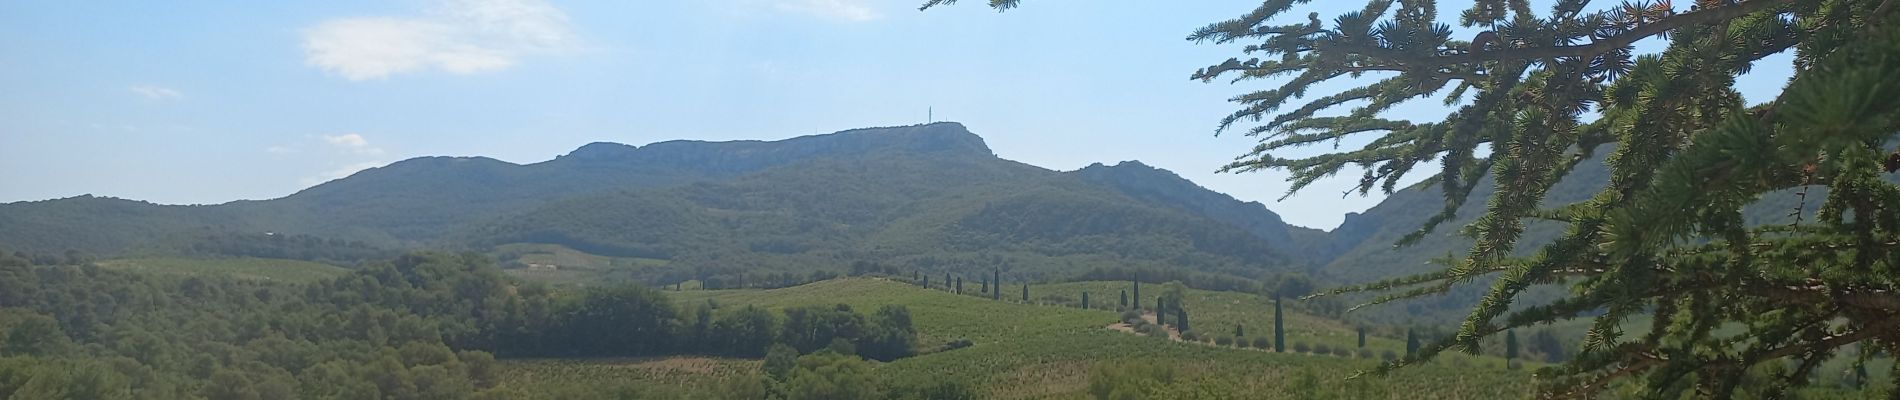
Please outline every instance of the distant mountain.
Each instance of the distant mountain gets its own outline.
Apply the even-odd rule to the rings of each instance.
[[[1424,222],[1443,207],[1443,193],[1437,185],[1418,185],[1396,192],[1363,213],[1348,214],[1344,222],[1330,233],[1331,246],[1346,249],[1318,269],[1320,277],[1330,282],[1353,284],[1438,270],[1443,266],[1428,263],[1433,259],[1466,254],[1474,240],[1457,233],[1484,213],[1488,199],[1496,192],[1495,183],[1487,177],[1475,186],[1454,220],[1445,223],[1415,244],[1404,247],[1393,247],[1399,239],[1421,227]],[[1442,321],[1462,319],[1488,287],[1489,281],[1479,281],[1454,290],[1452,294],[1366,310],[1392,320]],[[1593,151],[1594,157],[1582,162],[1550,191],[1541,206],[1551,208],[1587,200],[1609,183],[1610,171],[1605,159],[1615,149],[1606,145]],[[1800,206],[1810,222],[1827,195],[1826,188],[1813,187],[1808,192],[1804,203],[1793,189],[1766,194],[1743,210],[1744,220],[1750,224],[1784,224],[1792,222],[1795,209]],[[1551,222],[1528,223],[1517,250],[1526,255],[1562,235],[1564,226]],[[1534,289],[1524,299],[1531,303],[1546,301],[1564,293],[1564,288],[1547,287]],[[1887,174],[1887,180],[1900,182],[1900,174]]]
[[[1071,173],[1086,181],[1108,187],[1134,198],[1223,222],[1240,228],[1268,241],[1269,246],[1301,263],[1318,264],[1336,257],[1339,250],[1334,248],[1326,231],[1289,225],[1259,202],[1243,202],[1228,195],[1210,190],[1169,171],[1152,167],[1137,161],[1125,161],[1112,166],[1097,163]]]
[[[955,122],[912,126],[861,129],[775,141],[700,142],[676,141],[637,146],[594,142],[548,162],[520,165],[482,157],[422,157],[373,168],[278,199],[207,206],[170,206],[124,200],[88,197],[0,205],[0,245],[50,254],[72,249],[98,254],[162,251],[196,237],[220,237],[221,232],[277,232],[362,242],[390,248],[427,247],[482,249],[513,243],[559,244],[595,254],[669,261],[668,269],[642,272],[648,277],[836,268],[853,261],[888,263],[932,270],[1005,268],[1035,277],[1094,267],[1183,268],[1251,277],[1296,268],[1315,258],[1306,248],[1325,241],[1323,232],[1289,226],[1259,203],[1243,203],[1161,170],[1132,162],[1063,173],[997,158],[980,137]]]

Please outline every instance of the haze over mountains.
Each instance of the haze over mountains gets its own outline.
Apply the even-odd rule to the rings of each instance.
[[[640,279],[666,280],[765,272],[833,270],[860,260],[929,273],[1001,270],[1026,279],[1054,279],[1092,268],[1180,269],[1253,278],[1279,272],[1302,272],[1338,284],[1429,270],[1428,260],[1464,250],[1469,244],[1454,229],[1480,214],[1491,185],[1478,188],[1457,219],[1418,245],[1395,250],[1390,245],[1441,207],[1442,198],[1433,186],[1407,188],[1329,232],[1288,225],[1266,206],[1211,191],[1169,172],[1132,161],[1059,172],[996,157],[980,137],[956,122],[913,126],[860,129],[774,141],[669,141],[640,146],[593,142],[551,161],[522,165],[481,157],[422,157],[373,168],[278,199],[181,207],[90,196],[0,205],[0,242],[10,249],[52,254],[73,250],[99,255],[176,252],[220,235],[274,233],[387,249],[428,248],[486,251],[511,243],[557,244],[596,255],[651,260],[666,267],[647,270]],[[1545,206],[1581,201],[1604,183],[1607,173],[1599,155],[1553,191]],[[1765,222],[1795,203],[1773,195],[1750,214]],[[1528,239],[1553,236],[1554,229],[1533,225]]]

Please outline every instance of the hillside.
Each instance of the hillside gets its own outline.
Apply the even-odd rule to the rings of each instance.
[[[672,260],[667,267],[640,271],[650,281],[721,278],[722,282],[760,280],[742,277],[762,272],[832,270],[855,261],[869,261],[911,270],[974,272],[1000,268],[1013,276],[1062,277],[1083,266],[1130,266],[1191,269],[1255,277],[1267,267],[1289,266],[1262,240],[1235,227],[1176,209],[1148,204],[1057,174],[1024,165],[953,156],[893,155],[851,160],[830,159],[772,169],[723,183],[701,183],[663,189],[622,191],[564,199],[533,210],[472,225],[445,240],[482,247],[521,242],[557,244],[590,253],[616,257]]]
[[[980,387],[979,398],[1086,398],[1093,369],[1136,362],[1179,370],[1186,382],[1202,381],[1202,387],[1232,389],[1248,398],[1386,398],[1403,392],[1427,398],[1505,398],[1525,395],[1527,370],[1504,370],[1501,359],[1452,355],[1425,367],[1402,370],[1388,377],[1345,381],[1352,373],[1377,362],[1370,359],[1269,352],[1165,341],[1108,330],[1104,326],[1117,320],[1115,311],[1023,304],[1013,301],[992,301],[966,293],[962,296],[889,280],[843,279],[773,290],[733,290],[666,292],[683,304],[703,304],[710,300],[725,310],[751,304],[773,309],[815,305],[845,304],[855,309],[870,309],[886,304],[903,304],[911,310],[922,347],[933,347],[954,339],[970,339],[971,347],[916,356],[876,366],[878,373],[890,380],[961,381]],[[1353,334],[1326,322],[1290,328],[1289,341],[1333,341],[1309,334],[1345,338]],[[1190,309],[1210,309],[1238,299],[1237,294],[1194,290],[1188,296]],[[1242,313],[1272,312],[1270,308],[1251,308],[1258,304],[1230,304]],[[1305,392],[1296,378],[1310,375],[1314,392]],[[1377,349],[1391,349],[1395,341],[1375,338]],[[1296,321],[1324,321],[1312,316],[1292,315]],[[514,364],[518,368],[548,368],[543,364]],[[1226,325],[1225,320],[1210,316],[1207,324]],[[1074,287],[1117,284],[1105,282],[1086,282]],[[577,372],[594,364],[570,365]]]
[[[1462,254],[1470,250],[1473,240],[1457,233],[1460,229],[1482,215],[1488,200],[1495,192],[1495,184],[1488,178],[1480,180],[1454,218],[1411,246],[1393,247],[1400,238],[1416,230],[1444,204],[1443,193],[1437,185],[1416,185],[1397,192],[1363,213],[1349,213],[1344,222],[1330,233],[1331,246],[1345,250],[1318,269],[1325,280],[1342,284],[1360,283],[1436,270],[1442,267],[1429,263],[1432,259]],[[1448,295],[1366,309],[1362,312],[1393,321],[1460,321],[1488,287],[1488,279],[1456,288]],[[1586,200],[1608,183],[1610,171],[1605,161],[1612,148],[1605,146],[1594,151],[1595,156],[1580,163],[1572,173],[1551,189],[1542,206],[1552,208]],[[1793,222],[1792,213],[1800,206],[1810,222],[1827,195],[1825,187],[1808,190],[1805,201],[1793,190],[1768,193],[1744,209],[1744,219],[1751,224],[1785,224]],[[1563,226],[1548,222],[1532,222],[1527,225],[1518,252],[1525,255],[1561,235]],[[1568,289],[1559,287],[1533,288],[1524,298],[1533,303],[1554,299]],[[1887,180],[1900,182],[1900,174],[1887,174]]]
[[[283,254],[324,254],[322,261],[346,265],[386,249],[440,248],[487,251],[512,243],[554,244],[602,256],[645,260],[622,277],[655,282],[728,276],[727,282],[767,273],[804,273],[865,260],[899,268],[947,271],[1002,269],[1029,276],[1055,279],[1088,267],[1182,268],[1247,277],[1313,265],[1310,249],[1324,233],[1287,225],[1263,206],[1210,191],[1168,172],[1136,163],[1059,172],[997,158],[980,137],[955,122],[912,126],[860,129],[774,141],[672,141],[639,146],[594,142],[547,162],[519,165],[482,157],[422,157],[373,168],[277,199],[196,206],[176,206],[94,197],[0,204],[0,246],[33,254],[61,254],[68,250],[103,256],[219,255],[217,249],[256,250],[249,243],[264,233],[290,234],[301,242],[334,245],[226,255],[279,257]]]

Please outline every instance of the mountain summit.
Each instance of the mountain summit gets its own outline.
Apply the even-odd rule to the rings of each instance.
[[[552,160],[523,165],[482,157],[421,157],[363,171],[277,199],[192,207],[74,199],[0,205],[0,243],[34,252],[55,253],[70,249],[108,255],[140,251],[174,251],[217,232],[275,232],[370,243],[389,248],[429,247],[485,251],[519,243],[560,245],[600,255],[653,260],[667,266],[640,272],[642,279],[724,276],[836,268],[859,260],[925,269],[1011,269],[1031,275],[1098,267],[1186,269],[1251,277],[1304,262],[1302,242],[1321,232],[1289,226],[1259,203],[1242,202],[1206,189],[1169,172],[1133,162],[1063,173],[997,158],[981,137],[956,122],[921,125],[858,129],[772,141],[667,141],[638,146],[606,142],[588,144]]]

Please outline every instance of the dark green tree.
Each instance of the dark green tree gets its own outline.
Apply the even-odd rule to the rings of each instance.
[[[959,294],[959,295],[963,293],[962,288],[962,277],[957,277],[955,281],[954,288],[954,293]]]
[[[1025,304],[1030,302],[1029,293],[1029,284],[1026,282],[1024,282],[1022,288],[1022,300]]]
[[[1001,282],[1000,277],[1000,268],[993,269],[992,281],[995,286],[991,292],[992,296],[992,300],[1000,301],[1000,286]]]
[[[1529,348],[1542,356],[1546,361],[1553,362],[1563,362],[1567,360],[1569,355],[1561,341],[1548,329],[1541,329],[1531,335],[1529,342]]]
[[[916,332],[913,326],[911,316],[907,308],[902,305],[883,305],[867,321],[864,333],[856,347],[856,352],[866,358],[884,361],[891,361],[913,354],[916,343]]]
[[[1154,311],[1157,325],[1167,325],[1167,304],[1164,299],[1165,298],[1158,297],[1154,304]]]
[[[987,277],[981,280],[981,286],[980,293],[987,294],[990,292],[989,286],[989,282]]]
[[[1191,330],[1189,323],[1187,310],[1183,307],[1177,304],[1174,308],[1174,310],[1176,317],[1175,324],[1177,331],[1186,332]]]
[[[1281,299],[1277,295],[1274,299],[1274,350],[1277,352],[1285,352],[1285,347],[1284,316],[1281,303]]]
[[[792,347],[782,344],[773,344],[768,348],[762,367],[768,376],[782,381],[787,378],[791,370],[795,368],[799,352]]]
[[[1357,348],[1364,348],[1366,345],[1366,330],[1367,330],[1364,326],[1356,327],[1357,339]]]
[[[1129,302],[1128,291],[1126,290],[1121,290],[1120,295],[1119,306],[1124,309],[1128,308],[1129,305],[1128,300]]]
[[[1406,347],[1407,357],[1413,357],[1419,349],[1421,344],[1415,333],[1414,329],[1408,328],[1406,332]]]
[[[713,322],[709,340],[716,343],[716,347],[709,350],[716,354],[723,354],[741,357],[756,357],[764,355],[778,331],[778,320],[773,314],[763,309],[748,305],[738,310],[720,316]]]
[[[1090,309],[1089,300],[1089,296],[1088,292],[1084,291],[1081,295],[1081,307],[1084,309]]]
[[[1505,356],[1508,368],[1514,368],[1513,364],[1518,355],[1518,348],[1519,344],[1514,330],[1507,330],[1505,337]]]
[[[1139,272],[1136,272],[1132,280],[1133,288],[1134,308],[1138,309],[1142,308],[1139,303],[1140,295],[1140,277]]]
[[[950,273],[946,271],[944,277],[943,282],[946,287],[945,290],[952,290],[952,277]]]
[[[1240,324],[1235,324],[1234,332],[1234,336],[1238,338],[1245,338],[1245,333],[1244,326]]]
[[[1515,328],[1576,318],[1593,319],[1579,356],[1546,374],[1545,396],[1590,397],[1622,378],[1637,381],[1658,398],[1684,393],[1716,398],[1731,397],[1757,363],[1817,364],[1843,346],[1864,343],[1900,354],[1900,280],[1891,279],[1900,264],[1900,184],[1884,179],[1900,166],[1892,145],[1900,128],[1900,30],[1893,1],[1754,0],[1700,1],[1688,8],[1644,0],[1591,9],[1587,0],[1557,0],[1541,15],[1523,0],[1478,0],[1462,12],[1441,14],[1436,2],[1369,0],[1364,8],[1329,19],[1294,20],[1300,0],[1267,0],[1251,12],[1195,30],[1189,41],[1244,44],[1248,60],[1232,58],[1192,73],[1193,80],[1277,81],[1277,87],[1232,97],[1241,108],[1221,120],[1216,132],[1241,131],[1263,141],[1224,171],[1287,170],[1292,193],[1350,167],[1364,170],[1355,190],[1392,192],[1420,166],[1432,163],[1445,207],[1397,244],[1411,245],[1454,218],[1480,182],[1495,186],[1479,217],[1460,230],[1473,240],[1469,250],[1448,259],[1442,270],[1320,293],[1377,292],[1370,304],[1449,293],[1454,286],[1483,282],[1490,287],[1456,331],[1377,372],[1418,363],[1450,349],[1475,352],[1481,340]],[[1737,76],[1774,54],[1792,54],[1795,74],[1777,98],[1749,107],[1733,87]],[[1609,182],[1588,200],[1572,204],[1542,204],[1550,189],[1600,149],[1608,149]],[[1741,211],[1765,193],[1826,189],[1815,215],[1795,206],[1787,223],[1750,223]],[[1455,109],[1439,121],[1419,122],[1386,118],[1399,103],[1442,94]],[[1525,307],[1513,305],[1532,286],[1570,285],[1564,298]],[[1814,368],[1795,368],[1762,386],[1770,395],[1809,380]],[[1561,235],[1518,248],[1532,220],[1564,227]],[[1348,140],[1365,144],[1337,151],[1289,155],[1294,148]],[[1636,314],[1653,314],[1655,323],[1625,338],[1622,323]],[[1658,52],[1639,54],[1633,44],[1653,37],[1667,42]],[[1469,40],[1455,39],[1449,21],[1477,31]],[[992,8],[1013,9],[1018,0],[992,0]],[[1743,326],[1740,332],[1717,332],[1724,326]],[[1349,89],[1311,93],[1312,87]],[[929,0],[925,8],[953,0]]]

